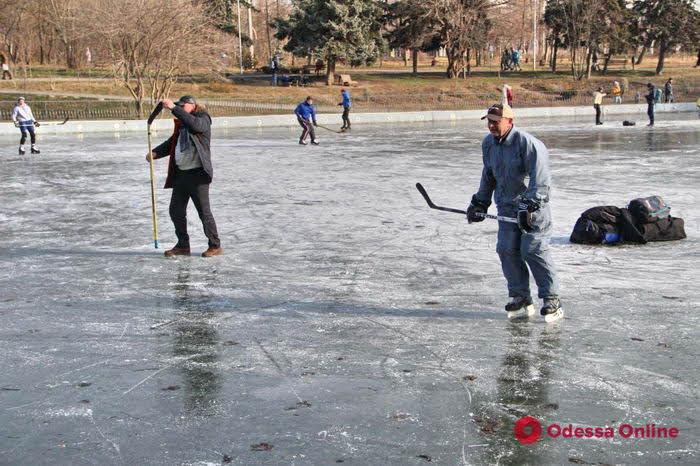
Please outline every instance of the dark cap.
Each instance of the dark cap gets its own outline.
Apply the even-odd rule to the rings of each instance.
[[[506,104],[499,104],[501,103],[492,105],[487,111],[487,114],[481,118],[482,120],[487,118],[493,121],[498,121],[502,118],[507,118],[514,119],[514,114],[512,108]]]
[[[189,95],[185,95],[181,97],[180,98],[180,99],[174,103],[177,106],[182,106],[187,103],[190,103],[196,105],[196,101],[193,96]]]
[[[647,84],[648,89],[649,88],[653,87],[653,85],[651,82]]]
[[[313,97],[309,95],[310,96],[307,96],[305,100],[307,101],[309,100],[313,100]]]

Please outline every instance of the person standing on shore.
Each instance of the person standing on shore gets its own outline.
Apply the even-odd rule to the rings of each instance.
[[[665,103],[673,103],[674,99],[672,84],[673,84],[673,79],[669,78],[665,84],[664,89],[665,99]]]
[[[17,103],[13,109],[11,117],[14,124],[20,129],[21,135],[18,152],[20,156],[26,153],[24,146],[28,132],[30,136],[31,148],[31,154],[40,154],[39,150],[36,146],[36,139],[35,128],[40,126],[34,117],[31,108],[25,101],[25,97],[19,97]]]
[[[343,113],[342,115],[343,125],[340,130],[351,130],[351,125],[349,117],[350,110],[352,106],[349,91],[345,90],[342,90],[341,93],[342,98],[342,102],[337,105],[344,107],[343,108]]]
[[[166,99],[162,101],[163,106],[171,111],[175,118],[174,132],[169,138],[146,155],[146,160],[157,159],[169,156],[169,165],[165,188],[172,188],[172,192],[169,210],[178,241],[174,247],[163,254],[167,257],[190,255],[190,240],[187,230],[187,220],[186,213],[189,200],[192,199],[201,221],[208,240],[208,249],[202,253],[202,257],[209,257],[223,254],[215,220],[210,208],[209,189],[213,176],[210,147],[211,131],[211,118],[203,105],[197,103],[193,96],[185,95],[176,102]]]
[[[560,306],[558,281],[549,248],[552,226],[550,203],[551,178],[549,168],[548,150],[541,141],[528,133],[513,127],[514,113],[509,106],[502,104],[493,104],[482,119],[487,119],[490,134],[482,141],[482,155],[483,167],[479,190],[473,195],[467,211],[468,223],[480,222],[494,198],[500,216],[517,217],[518,224],[499,221],[498,228],[497,250],[508,286],[508,294],[513,299],[504,307],[509,313],[524,310],[535,312],[530,291],[530,271],[538,287],[538,296],[544,300],[540,313],[548,322],[558,319],[563,313]]]
[[[599,87],[597,91],[594,94],[594,107],[596,114],[596,125],[601,125],[604,123],[601,121],[602,109],[602,105],[603,97],[607,95],[604,91],[603,87]]]
[[[613,91],[614,101],[615,104],[621,104],[622,102],[621,96],[622,94],[622,90],[618,81],[614,81],[614,85],[612,91]]]

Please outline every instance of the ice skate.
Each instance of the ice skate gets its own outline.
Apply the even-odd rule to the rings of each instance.
[[[26,151],[25,151],[24,147],[20,146],[18,151],[19,155],[25,155]]]
[[[544,318],[546,323],[551,323],[563,318],[564,312],[560,305],[560,300],[557,298],[545,298],[544,301],[543,306],[540,311],[541,315],[545,317]]]
[[[34,146],[32,146],[31,149],[31,154],[40,154],[40,150],[38,149]]]
[[[532,298],[528,296],[528,297],[517,296],[512,298],[510,302],[506,304],[505,309],[510,320],[524,319],[534,315],[535,311]]]

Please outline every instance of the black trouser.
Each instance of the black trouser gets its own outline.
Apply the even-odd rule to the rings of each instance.
[[[351,126],[349,118],[350,108],[348,107],[344,107],[344,110],[342,116],[343,124],[343,128],[345,128],[349,129]]]
[[[176,168],[173,183],[173,188],[169,210],[170,216],[173,223],[178,240],[176,247],[181,248],[190,248],[186,214],[189,199],[192,199],[203,226],[204,232],[208,239],[210,248],[219,248],[220,244],[215,221],[210,208],[209,193],[209,178],[201,167],[190,170],[180,170]]]
[[[601,113],[601,108],[600,104],[594,104],[594,106],[596,113],[596,124],[602,124],[601,117],[602,111]]]
[[[36,142],[36,136],[33,125],[30,125],[24,126],[20,124],[21,137],[20,141],[20,145],[21,145],[25,144],[27,136],[27,131],[30,135],[30,141],[33,146]]]
[[[650,124],[653,125],[654,123],[654,104],[652,103],[648,103],[647,116],[648,114]]]
[[[307,136],[311,136],[311,141],[316,141],[315,134],[315,130],[312,123],[309,121],[298,118],[298,122],[303,127],[303,131],[300,137],[300,143],[306,140]]]

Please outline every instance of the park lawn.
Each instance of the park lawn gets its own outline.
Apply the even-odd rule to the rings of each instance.
[[[590,80],[574,81],[570,75],[568,63],[562,62],[558,67],[560,71],[553,73],[547,68],[535,72],[526,69],[532,65],[524,65],[525,71],[503,73],[499,77],[497,72],[487,67],[474,68],[467,78],[448,79],[444,73],[444,68],[422,66],[421,71],[428,69],[431,71],[415,75],[410,74],[410,67],[403,67],[401,59],[383,63],[386,70],[405,69],[407,73],[382,73],[375,70],[371,74],[365,71],[339,67],[338,74],[349,74],[360,84],[350,90],[355,95],[378,95],[397,96],[408,99],[410,95],[425,94],[457,93],[492,94],[505,83],[511,85],[516,93],[520,90],[539,92],[554,92],[566,90],[582,90],[589,91],[600,85],[609,90],[613,81],[627,78],[631,87],[641,87],[650,81],[660,86],[669,76],[674,78],[676,88],[696,92],[700,86],[700,74],[694,66],[694,57],[673,56],[668,60],[662,76],[654,76],[655,60],[649,58],[635,70],[609,69],[607,75],[594,74]],[[315,77],[311,87],[271,87],[267,78],[251,78],[244,80],[206,79],[204,74],[195,79],[187,77],[182,79],[173,86],[171,97],[188,94],[208,99],[243,99],[285,102],[302,100],[308,95],[313,95],[330,102],[339,95],[341,87],[337,86],[325,86],[325,76]],[[111,79],[85,81],[51,81],[50,69],[43,69],[32,75],[47,75],[47,80],[24,80],[20,78],[10,81],[0,81],[0,89],[15,90],[19,93],[25,91],[44,92],[48,95],[55,93],[112,95],[130,98],[130,94],[122,85]],[[55,77],[66,77],[66,73],[55,71]]]

